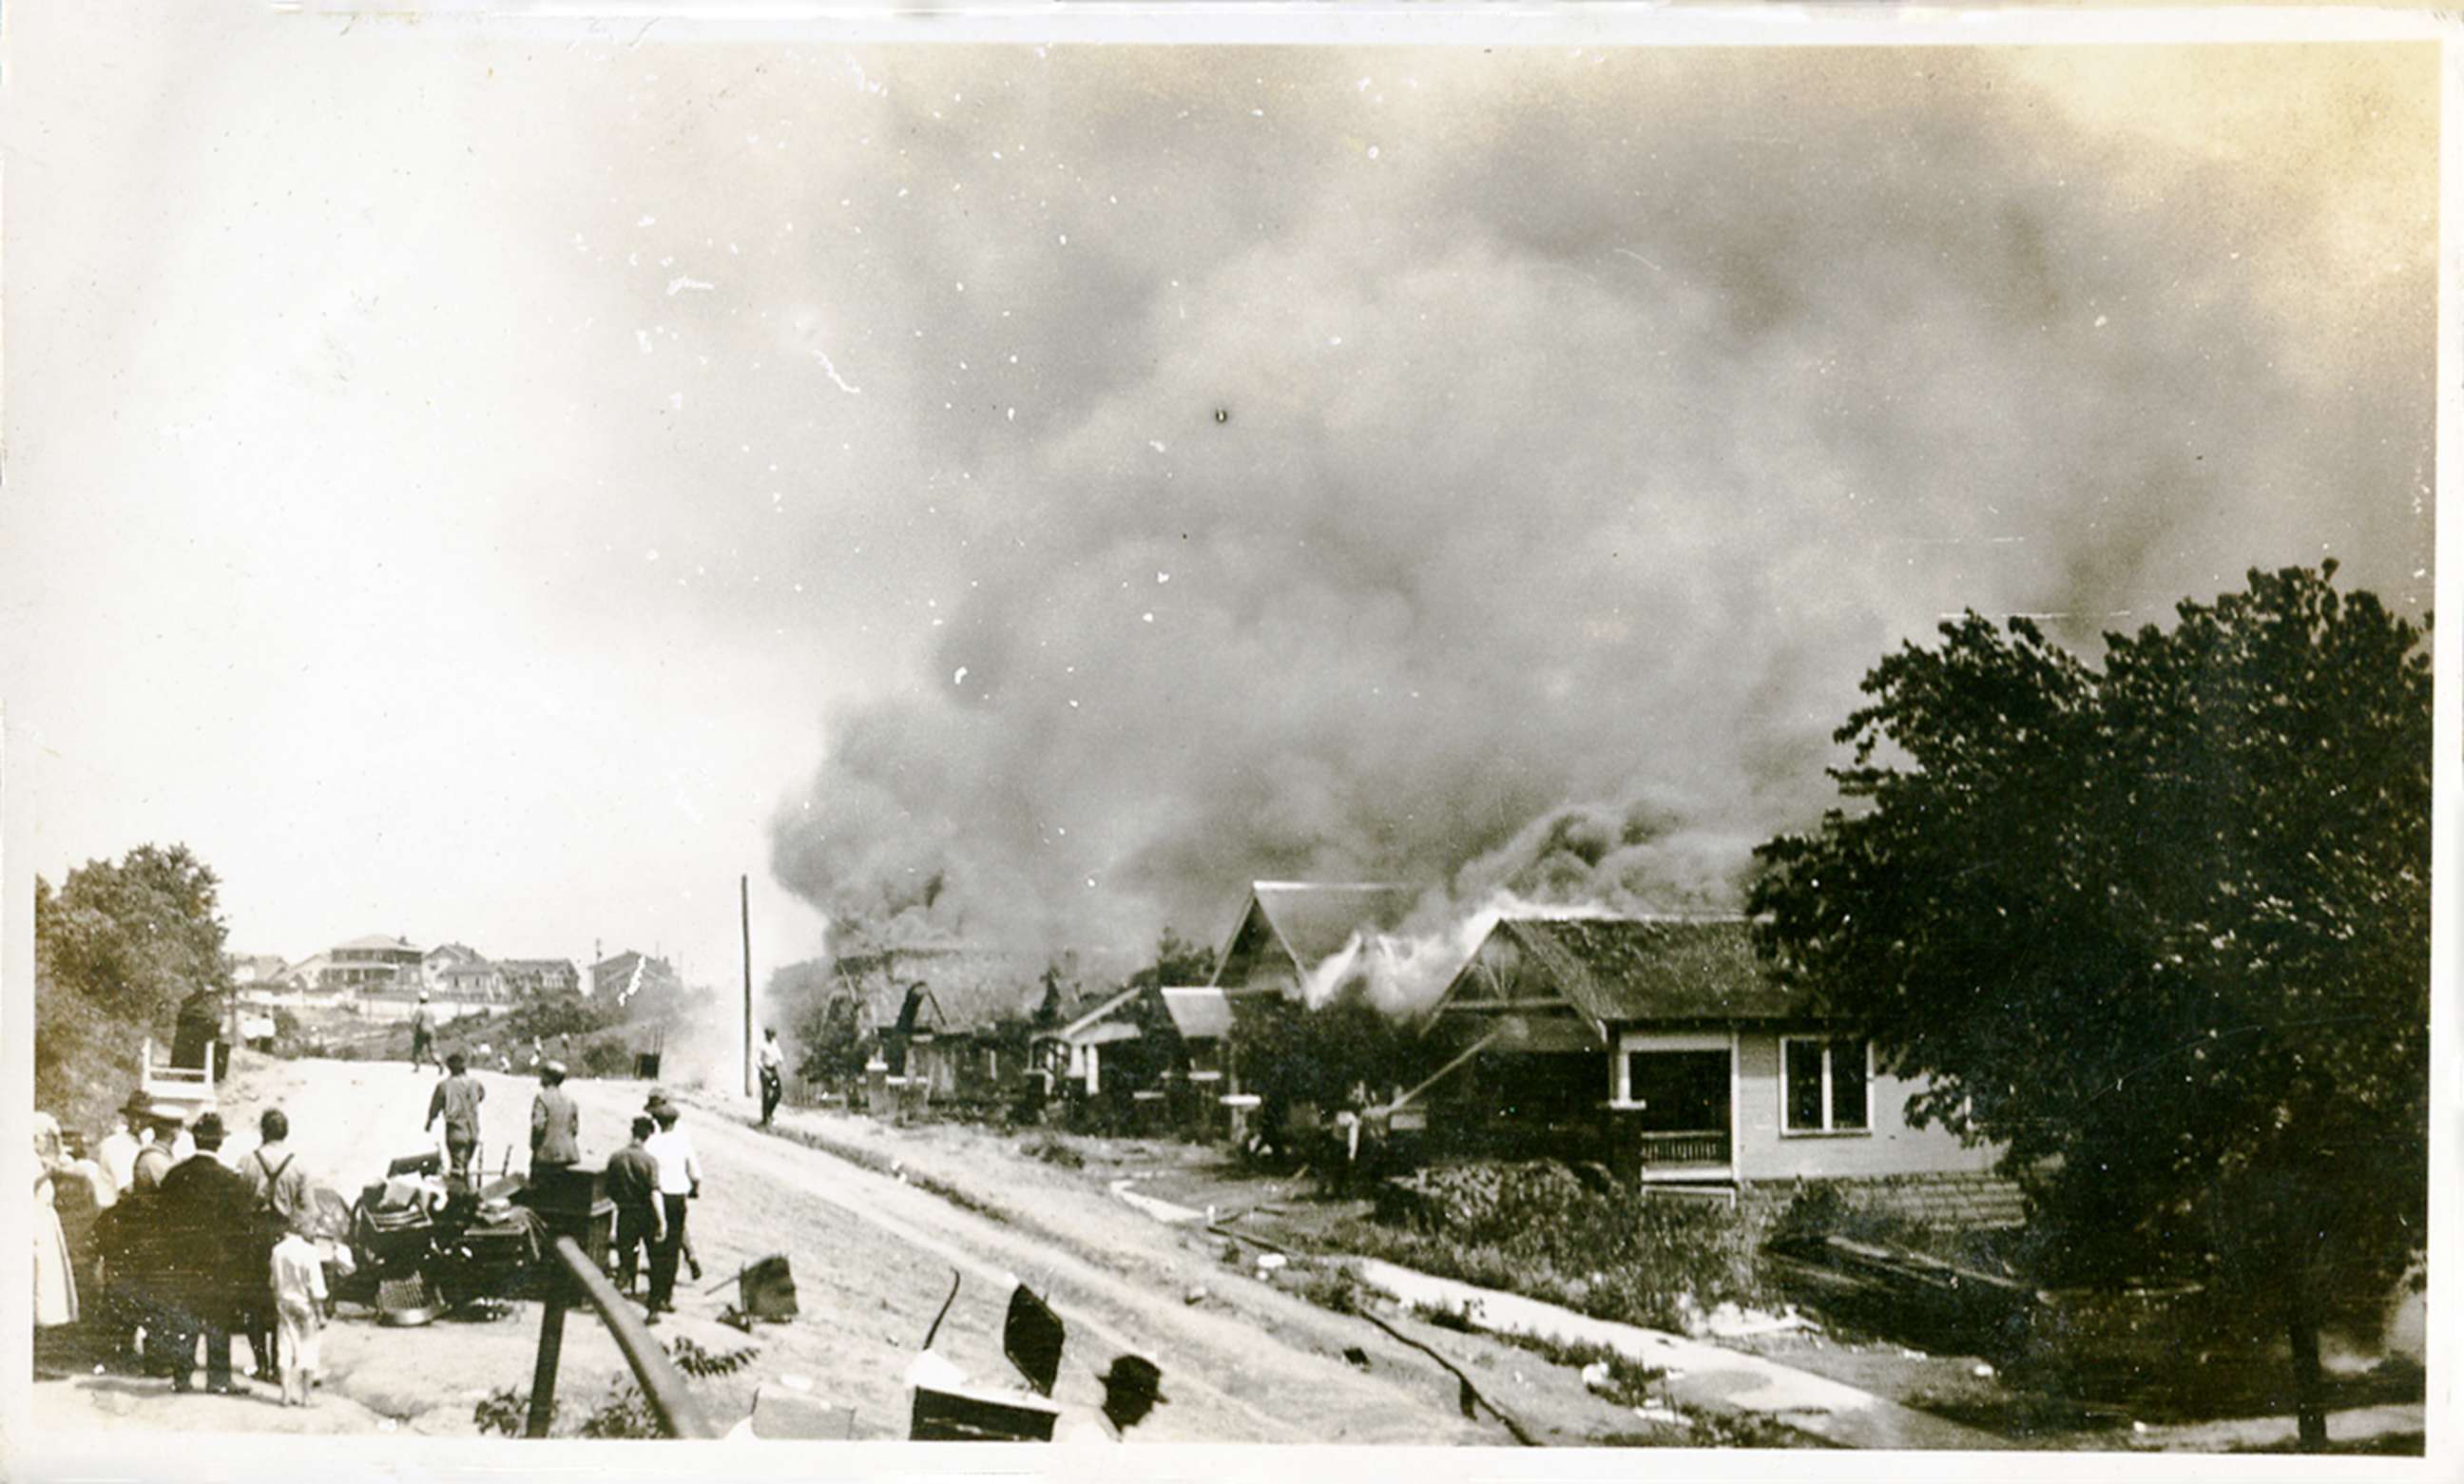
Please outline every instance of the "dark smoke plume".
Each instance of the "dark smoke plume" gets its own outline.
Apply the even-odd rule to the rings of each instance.
[[[1468,915],[1503,899],[1630,912],[1732,910],[1751,845],[1828,803],[1829,740],[1876,657],[1957,609],[2039,613],[2080,645],[2332,540],[2389,575],[2427,562],[2428,520],[2409,505],[2429,432],[2429,255],[2416,252],[2362,310],[2374,333],[2309,336],[2300,283],[2312,206],[2242,186],[2218,165],[2083,133],[1977,57],[1613,57],[1604,69],[1526,58],[1448,69],[1405,110],[1354,121],[1339,107],[1356,92],[1399,95],[1412,60],[1272,56],[1236,70],[1289,80],[1273,133],[1229,151],[1177,112],[1227,130],[1249,110],[1211,81],[1105,114],[1210,225],[1155,258],[1117,242],[1092,291],[1020,300],[1002,334],[1039,355],[1099,341],[1111,357],[1030,439],[967,448],[950,584],[913,683],[834,718],[819,775],[781,818],[774,860],[781,878],[843,920],[1043,950],[1142,948],[1163,923],[1216,939],[1251,877],[1397,880],[1430,893],[1408,940],[1457,937]]]

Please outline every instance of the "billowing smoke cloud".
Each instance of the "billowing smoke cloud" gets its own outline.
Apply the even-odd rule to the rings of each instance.
[[[2097,134],[1979,57],[1937,54],[1499,61],[1271,56],[1101,116],[1124,139],[1150,122],[1149,157],[1207,232],[1110,246],[1099,298],[1014,299],[997,343],[1061,359],[1099,343],[1110,359],[1038,406],[1035,437],[957,444],[935,498],[962,519],[913,683],[832,717],[824,764],[775,836],[779,877],[842,920],[1038,948],[1138,949],[1164,923],[1215,938],[1251,877],[1395,880],[1430,893],[1403,941],[1354,952],[1431,956],[1385,978],[1404,997],[1501,901],[1664,913],[1733,910],[1752,845],[1827,803],[1830,739],[1877,656],[1959,609],[2038,613],[2079,643],[2236,584],[2245,566],[2345,554],[2382,583],[2427,565],[2429,523],[2414,496],[2429,436],[2429,254],[2418,225],[2365,294],[2294,273],[2316,258],[2316,203],[2222,160]],[[1233,147],[1186,133],[1192,107],[1222,131],[1247,124],[1252,95],[1275,117]]]

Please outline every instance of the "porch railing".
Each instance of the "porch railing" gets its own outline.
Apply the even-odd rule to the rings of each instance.
[[[1679,1166],[1725,1166],[1730,1163],[1729,1136],[1724,1131],[1705,1132],[1649,1133],[1639,1136],[1640,1163],[1646,1169]]]

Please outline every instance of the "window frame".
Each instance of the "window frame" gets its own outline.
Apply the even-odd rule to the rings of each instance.
[[[1847,1035],[1798,1034],[1781,1036],[1778,1084],[1779,1134],[1784,1139],[1869,1138],[1874,1134],[1874,1045],[1869,1037]],[[1837,1127],[1833,1072],[1835,1053],[1843,1043],[1859,1044],[1863,1052],[1863,1122],[1858,1127]],[[1798,1046],[1819,1048],[1821,1126],[1799,1126],[1793,1121],[1791,1103],[1791,1048]]]

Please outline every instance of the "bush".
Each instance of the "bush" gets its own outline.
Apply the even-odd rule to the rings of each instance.
[[[1086,1163],[1083,1155],[1068,1143],[1047,1133],[1045,1137],[1023,1146],[1023,1152],[1041,1162],[1071,1169],[1083,1168]]]
[[[613,1382],[605,1398],[570,1431],[561,1427],[562,1407],[551,1433],[590,1438],[655,1438],[664,1436],[655,1416],[636,1384],[627,1377]],[[733,1374],[750,1364],[760,1353],[757,1345],[725,1352],[711,1352],[688,1337],[679,1337],[666,1347],[680,1371],[698,1380]],[[527,1427],[530,1393],[508,1386],[495,1389],[474,1406],[473,1420],[480,1432],[511,1437],[524,1436]]]
[[[1747,1223],[1730,1209],[1649,1200],[1627,1186],[1597,1190],[1564,1164],[1545,1160],[1524,1164],[1474,1164],[1429,1170],[1389,1185],[1385,1221],[1343,1223],[1338,1239],[1351,1248],[1444,1276],[1554,1302],[1593,1317],[1661,1328],[1679,1327],[1686,1306],[1762,1303],[1766,1297]]]

